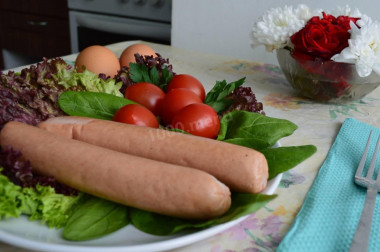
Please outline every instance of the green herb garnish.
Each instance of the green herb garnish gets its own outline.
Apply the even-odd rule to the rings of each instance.
[[[221,81],[217,81],[214,87],[208,92],[204,101],[204,103],[214,108],[217,113],[219,113],[225,110],[231,105],[233,101],[230,99],[228,99],[228,95],[230,95],[235,89],[244,84],[245,80],[245,77],[234,82],[228,83],[227,84],[226,80]]]
[[[143,64],[131,63],[129,65],[129,75],[132,81],[136,83],[143,82],[153,83],[154,84],[158,86],[163,90],[165,91],[168,84],[173,76],[172,74],[166,66],[162,66],[161,75],[157,68],[153,67],[149,70],[147,66]]]

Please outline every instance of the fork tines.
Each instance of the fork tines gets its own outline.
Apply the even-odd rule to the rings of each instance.
[[[355,182],[361,185],[362,186],[367,187],[371,184],[373,184],[376,182],[372,180],[376,162],[377,156],[379,149],[380,141],[380,137],[379,135],[374,153],[372,157],[371,163],[367,173],[365,177],[363,175],[363,171],[366,161],[369,147],[373,132],[372,130],[369,135],[367,143],[365,149],[358,167],[355,174]],[[376,179],[380,181],[380,176],[379,175]]]

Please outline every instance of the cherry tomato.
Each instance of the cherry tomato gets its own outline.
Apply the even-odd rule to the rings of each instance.
[[[169,83],[167,87],[167,92],[173,89],[179,88],[183,88],[188,89],[192,91],[198,95],[203,102],[205,98],[205,90],[202,84],[199,80],[192,76],[187,74],[178,74],[173,77]]]
[[[165,124],[169,125],[171,122],[173,117],[183,108],[188,105],[195,103],[202,103],[201,99],[194,93],[188,89],[178,88],[179,89],[174,89],[168,92],[165,97],[161,103],[160,110],[160,114],[159,114]]]
[[[219,132],[220,126],[220,122],[217,114],[215,110],[211,106],[201,103],[195,103],[185,107],[177,113],[174,117],[172,121],[172,127],[183,130],[191,134],[204,137],[211,138],[216,138]]]
[[[158,115],[160,102],[164,99],[165,95],[165,93],[157,86],[151,83],[141,82],[128,87],[125,92],[124,96],[128,99],[138,103],[142,105],[150,110],[156,115]]]
[[[136,104],[129,104],[120,108],[115,114],[113,118],[114,121],[142,126],[145,126],[154,128],[158,128],[159,124],[157,119],[153,113],[151,111],[144,107],[140,105]]]

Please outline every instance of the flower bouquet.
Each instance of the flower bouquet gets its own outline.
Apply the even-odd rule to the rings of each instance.
[[[291,6],[270,9],[257,21],[253,24],[251,32],[251,44],[253,48],[259,45],[264,45],[268,51],[276,50],[279,64],[289,83],[304,96],[322,102],[339,102],[360,99],[375,89],[380,83],[380,24],[357,10],[351,10],[348,6],[340,7],[328,13],[321,10],[312,10],[305,5],[300,5],[295,8]]]

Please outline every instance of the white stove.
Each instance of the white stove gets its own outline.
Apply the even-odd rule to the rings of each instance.
[[[71,43],[71,49],[72,53],[78,52],[91,45],[97,44],[102,45],[114,43],[129,40],[143,40],[151,42],[157,42],[170,45],[171,31],[172,0],[68,0]]]

